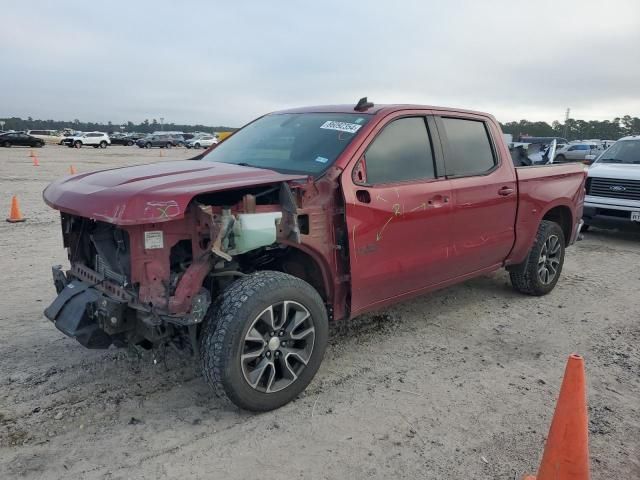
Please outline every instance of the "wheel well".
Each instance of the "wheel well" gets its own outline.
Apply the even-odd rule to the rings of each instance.
[[[279,259],[278,263],[280,268],[283,272],[304,280],[312,286],[319,294],[324,301],[328,302],[328,297],[323,278],[321,267],[312,256],[301,250],[290,248],[285,256]]]
[[[557,206],[548,211],[544,216],[543,219],[557,223],[562,229],[564,234],[565,240],[565,244],[569,244],[571,238],[572,232],[572,228],[573,222],[571,210],[565,206]]]

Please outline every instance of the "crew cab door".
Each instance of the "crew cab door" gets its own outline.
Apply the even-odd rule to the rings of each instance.
[[[497,126],[484,117],[471,114],[461,114],[457,116],[443,116],[435,118],[443,147],[446,177],[450,180],[452,195],[452,211],[449,220],[452,244],[452,257],[449,264],[451,276],[458,277],[501,264],[512,249],[515,239],[515,222],[517,207],[517,184],[514,167],[509,157],[504,157],[497,147],[501,136]]]
[[[351,312],[356,314],[388,299],[438,283],[447,278],[447,262],[450,243],[448,216],[451,211],[451,197],[450,182],[440,175],[435,161],[442,156],[433,121],[424,115],[401,116],[397,114],[372,131],[372,138],[356,155],[357,161],[349,166],[341,178],[345,200],[349,242],[351,281]]]

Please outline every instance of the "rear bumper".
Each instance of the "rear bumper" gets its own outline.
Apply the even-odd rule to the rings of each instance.
[[[585,223],[584,220],[580,219],[578,223],[575,225],[573,234],[569,244],[571,245],[575,243],[576,241],[581,240],[580,235],[582,229]]]

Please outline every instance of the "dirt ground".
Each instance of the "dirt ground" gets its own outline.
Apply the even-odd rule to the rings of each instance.
[[[515,479],[537,468],[568,353],[583,353],[587,367],[592,479],[640,479],[640,235],[600,230],[590,232],[569,251],[558,287],[544,299],[523,296],[512,291],[505,271],[482,277],[334,328],[326,358],[314,381],[300,398],[277,411],[256,415],[222,405],[213,397],[198,372],[197,364],[174,353],[137,355],[124,350],[88,351],[58,331],[41,314],[54,295],[49,265],[66,262],[57,213],[44,205],[40,194],[48,182],[67,173],[72,163],[79,172],[134,163],[187,158],[194,153],[181,149],[161,151],[115,146],[102,150],[49,146],[36,150],[41,166],[34,167],[25,148],[0,149],[0,201],[8,214],[11,194],[18,194],[27,223],[0,225],[0,478],[147,479],[179,478],[242,479],[250,478],[353,479],[373,478],[440,479]]]

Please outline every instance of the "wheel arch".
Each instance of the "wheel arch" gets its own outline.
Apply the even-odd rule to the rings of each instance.
[[[573,215],[570,208],[565,205],[558,205],[547,210],[542,217],[541,221],[544,220],[551,221],[558,224],[562,229],[565,239],[565,246],[569,245],[571,239],[573,222]]]
[[[329,267],[325,265],[322,256],[312,250],[301,245],[289,246],[287,253],[280,259],[279,266],[283,272],[305,281],[313,287],[328,306],[332,304],[333,296],[330,280]]]

